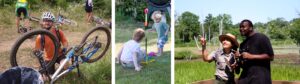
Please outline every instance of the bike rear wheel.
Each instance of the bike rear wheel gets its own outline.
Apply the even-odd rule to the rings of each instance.
[[[93,46],[92,48],[87,51],[87,53],[85,53],[86,58],[88,58],[90,59],[86,61],[89,63],[91,63],[96,61],[100,59],[105,55],[109,48],[111,40],[111,36],[110,31],[108,28],[104,27],[98,27],[94,28],[88,32],[86,33],[81,42],[81,44],[87,43],[85,44],[87,45],[83,46],[83,49],[87,49],[87,47],[92,46]],[[93,54],[90,58],[86,56],[88,56],[88,53],[92,52],[93,48],[99,48],[94,55]]]
[[[11,50],[10,57],[11,66],[13,67],[18,66],[22,66],[32,68],[39,71],[41,73],[43,73],[50,67],[54,64],[56,60],[58,55],[58,51],[59,45],[56,37],[50,32],[46,30],[38,29],[40,30],[34,30],[26,33],[17,39],[17,40],[14,44]],[[54,50],[52,59],[47,63],[46,64],[44,59],[45,53],[44,55],[43,51],[37,50],[36,45],[36,40],[42,36],[40,35],[42,35],[48,38],[49,36],[50,40],[49,42],[52,42],[54,47]],[[37,53],[40,52],[40,53],[37,57]],[[44,62],[44,66],[43,64]]]

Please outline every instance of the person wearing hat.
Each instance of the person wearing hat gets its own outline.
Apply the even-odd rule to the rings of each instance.
[[[229,33],[222,35],[219,36],[219,40],[222,44],[223,49],[219,49],[208,54],[208,51],[205,49],[206,43],[205,39],[202,37],[201,36],[200,41],[202,46],[202,50],[203,60],[206,62],[210,62],[215,61],[216,65],[215,78],[215,84],[235,84],[234,77],[234,66],[236,65],[235,58],[235,52],[239,46],[239,44],[237,41],[236,36],[233,35]]]

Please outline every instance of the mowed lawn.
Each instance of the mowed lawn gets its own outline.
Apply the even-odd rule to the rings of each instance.
[[[215,63],[213,62],[209,63],[202,61],[202,58],[197,59],[188,61],[184,60],[175,60],[175,84],[189,84],[198,81],[210,79],[214,79],[215,65]],[[300,58],[299,54],[294,54],[299,52],[292,52],[289,50],[279,50],[281,51],[279,54],[278,50],[279,51],[278,49],[274,49],[275,51],[275,57],[274,61],[271,62],[271,72],[272,80],[280,80],[295,81],[300,80],[300,68],[299,61],[300,63]],[[180,48],[176,48],[176,50],[179,49],[178,52],[185,50],[181,47]],[[240,76],[236,75],[236,79],[237,78]]]
[[[143,66],[142,70],[138,72],[133,69],[127,69],[123,68],[120,64],[116,64],[115,72],[116,76],[116,84],[170,84],[171,82],[171,49],[170,42],[171,44],[170,36],[170,32],[169,35],[169,39],[164,48],[164,51],[162,56],[156,58],[155,62],[152,62],[148,64]],[[132,34],[135,29],[138,28],[145,28],[141,25],[143,25],[143,23],[129,22],[123,22],[121,23],[117,23],[116,26],[116,50],[115,55],[119,52],[121,48],[124,43],[132,38]],[[150,52],[156,52],[157,50],[156,44],[157,36],[156,32],[146,32],[146,36],[148,40],[148,46],[147,51]],[[141,41],[141,45],[144,50],[145,48],[145,40],[144,38],[142,43]]]

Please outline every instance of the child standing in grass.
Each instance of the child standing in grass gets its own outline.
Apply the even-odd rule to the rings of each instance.
[[[145,52],[142,50],[140,46],[140,42],[141,42],[145,35],[144,30],[140,28],[139,28],[134,31],[132,40],[127,41],[123,46],[120,51],[118,55],[118,60],[122,65],[123,67],[128,68],[135,68],[136,71],[140,71],[142,67],[141,65],[141,61],[143,60],[145,56]]]
[[[152,27],[153,28],[151,29],[156,31],[158,36],[157,45],[158,49],[157,54],[157,56],[162,56],[160,55],[164,52],[163,51],[164,46],[168,39],[169,26],[168,25],[166,22],[165,14],[164,16],[161,12],[162,11],[154,11],[151,17],[153,19],[154,23]]]
[[[235,61],[234,57],[235,55],[234,51],[236,51],[239,46],[239,45],[235,36],[229,33],[228,34],[222,35],[219,36],[219,40],[222,44],[223,49],[219,49],[215,51],[211,52],[212,53],[208,55],[208,51],[205,49],[206,45],[206,42],[204,38],[203,37],[200,39],[202,47],[202,51],[203,59],[206,63],[207,62],[215,61],[216,65],[215,78],[215,84],[235,84],[234,77],[234,71]]]

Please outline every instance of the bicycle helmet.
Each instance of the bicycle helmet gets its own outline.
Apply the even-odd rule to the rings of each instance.
[[[43,19],[52,20],[54,23],[55,19],[55,16],[50,12],[44,12],[41,17]]]

